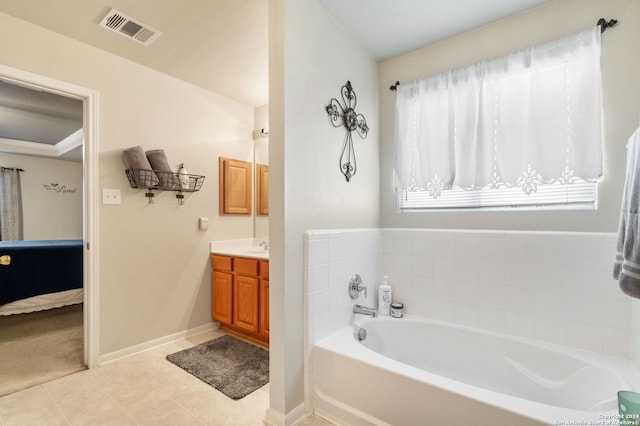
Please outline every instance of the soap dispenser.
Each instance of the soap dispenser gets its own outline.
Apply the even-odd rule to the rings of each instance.
[[[378,315],[390,315],[390,308],[392,301],[392,288],[388,281],[388,275],[384,274],[381,283],[378,289]]]

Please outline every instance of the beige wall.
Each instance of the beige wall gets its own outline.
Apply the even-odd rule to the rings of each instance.
[[[629,137],[639,124],[640,102],[640,42],[640,2],[633,0],[559,0],[533,10],[442,41],[381,63],[380,68],[381,166],[382,225],[386,227],[453,228],[587,231],[616,231],[622,190],[624,181],[625,145]],[[413,213],[397,213],[392,181],[394,108],[395,94],[387,88],[398,79],[402,83],[506,54],[530,45],[538,44],[594,26],[600,17],[619,19],[619,24],[602,35],[602,62],[604,125],[604,177],[599,185],[598,211],[481,212]]]
[[[25,240],[68,239],[83,239],[83,178],[82,163],[45,158],[0,153],[0,166],[22,168],[21,181]]]
[[[305,230],[353,227],[374,227],[379,225],[378,89],[377,64],[348,34],[343,28],[314,1],[270,0],[270,214],[271,262],[270,268],[271,304],[271,407],[286,414],[303,403],[304,308],[303,235]],[[365,115],[371,131],[365,141],[354,135],[354,142],[358,165],[357,173],[348,184],[339,169],[339,159],[345,133],[344,129],[331,127],[324,108],[333,97],[340,98],[340,90],[347,80],[351,81],[358,98],[356,111]]]
[[[100,205],[99,213],[100,355],[106,354],[210,322],[210,282],[209,241],[221,239],[248,238],[253,237],[253,221],[251,217],[230,218],[218,216],[218,156],[233,157],[250,161],[253,157],[252,146],[253,108],[249,107],[39,27],[0,13],[0,63],[99,91],[98,137],[99,187],[121,189],[122,206]],[[172,192],[157,193],[154,205],[148,205],[143,191],[130,188],[124,172],[120,151],[133,145],[141,145],[146,149],[164,148],[172,167],[184,162],[189,173],[206,175],[202,191],[187,196],[185,206],[179,206]],[[199,216],[210,217],[209,231],[199,231],[197,225]]]

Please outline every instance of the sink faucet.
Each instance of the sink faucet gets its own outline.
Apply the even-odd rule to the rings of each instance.
[[[375,309],[357,304],[353,304],[353,312],[357,314],[361,314],[368,315],[373,317],[377,317],[377,313]]]
[[[269,244],[268,242],[263,240],[259,245],[260,246],[264,248],[264,250],[269,250]]]

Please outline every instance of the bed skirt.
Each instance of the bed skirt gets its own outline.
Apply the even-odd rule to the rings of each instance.
[[[69,305],[78,304],[83,302],[83,289],[73,289],[64,291],[46,294],[32,297],[5,304],[0,307],[0,316],[5,316],[15,314],[26,313],[50,309],[57,308]]]

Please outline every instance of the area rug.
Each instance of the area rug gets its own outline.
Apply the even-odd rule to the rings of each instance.
[[[167,355],[166,359],[223,393],[234,400],[240,399],[268,383],[269,379],[269,354],[266,350],[235,338],[230,335],[226,335],[173,354]]]

